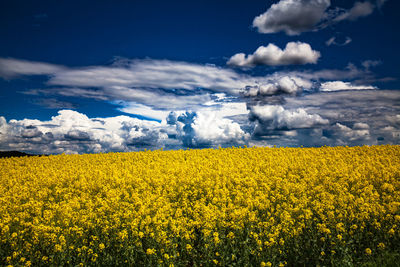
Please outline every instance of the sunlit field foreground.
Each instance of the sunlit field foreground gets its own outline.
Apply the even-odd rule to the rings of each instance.
[[[0,265],[28,266],[49,265],[57,266],[66,265],[197,266],[246,266],[341,265],[358,266],[364,264],[399,263],[400,237],[400,146],[374,146],[370,147],[276,148],[241,148],[144,152],[12,158],[0,160]]]

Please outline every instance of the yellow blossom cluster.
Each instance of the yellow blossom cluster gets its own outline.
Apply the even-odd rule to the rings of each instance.
[[[300,148],[239,148],[142,152],[52,156],[0,159],[0,266],[23,266],[100,265],[161,266],[231,266],[356,265],[385,253],[400,251],[400,146],[385,146]]]

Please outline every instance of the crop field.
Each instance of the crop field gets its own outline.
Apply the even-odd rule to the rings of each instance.
[[[345,266],[400,264],[400,146],[299,148],[239,148],[142,152],[31,157],[0,159],[0,265],[25,266],[88,266],[113,266],[117,265],[142,266]]]

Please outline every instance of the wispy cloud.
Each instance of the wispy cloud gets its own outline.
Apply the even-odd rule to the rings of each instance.
[[[8,79],[8,78],[12,78],[16,76],[23,75],[51,75],[61,71],[66,70],[66,68],[62,66],[53,64],[23,60],[8,58],[0,58],[0,77]]]
[[[369,85],[354,85],[348,82],[338,81],[333,81],[329,82],[326,82],[321,84],[320,89],[320,91],[331,91],[350,90],[369,90],[378,89],[377,87]]]
[[[354,6],[351,9],[344,12],[338,16],[333,19],[334,22],[339,22],[344,20],[348,20],[353,21],[358,19],[358,18],[367,16],[373,13],[375,6],[366,0],[365,2],[355,2]]]
[[[43,107],[49,109],[58,109],[56,110],[63,109],[75,109],[79,106],[78,105],[70,102],[64,101],[59,100],[55,98],[41,98],[37,99],[34,99],[30,100],[35,104]]]
[[[144,59],[144,60],[117,61],[112,66],[94,66],[83,68],[69,69],[53,76],[48,83],[51,85],[57,85],[83,87],[98,87],[109,88],[114,87],[117,91],[119,86],[120,88],[155,89],[161,88],[173,91],[179,89],[191,91],[197,91],[200,89],[207,89],[218,92],[238,93],[240,89],[250,82],[250,77],[240,75],[232,70],[211,65],[204,65],[177,61]]]
[[[341,46],[345,46],[352,42],[352,39],[350,37],[346,37],[346,39],[342,42],[338,42],[336,39],[336,37],[332,37],[326,41],[325,44],[328,46],[334,45]]]

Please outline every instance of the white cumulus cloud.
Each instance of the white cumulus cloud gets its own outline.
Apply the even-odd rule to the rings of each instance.
[[[309,128],[317,125],[321,125],[329,123],[329,121],[320,117],[318,114],[309,114],[306,110],[302,108],[293,109],[286,109],[282,106],[278,105],[256,105],[251,107],[250,108],[250,116],[259,121],[265,126],[271,129],[294,129]]]
[[[289,42],[283,50],[278,47],[272,43],[267,46],[261,46],[252,54],[246,56],[244,53],[238,53],[231,57],[227,63],[228,65],[244,67],[252,67],[258,65],[265,65],[276,66],[281,65],[304,64],[313,63],[311,64],[316,64],[320,56],[320,52],[313,50],[309,44],[300,42]]]
[[[188,113],[178,116],[176,124],[178,134],[181,138],[186,146],[193,147],[198,147],[214,145],[214,146],[224,144],[245,144],[245,142],[250,136],[242,130],[239,124],[229,119],[220,117],[214,112],[198,112],[196,113],[188,114]]]
[[[301,33],[312,29],[324,18],[326,9],[331,5],[330,0],[282,0],[277,3],[272,5],[266,12],[254,18],[253,23],[253,27],[256,27],[260,33],[274,33],[283,31],[288,35],[297,35]]]
[[[370,138],[370,132],[368,128],[363,125],[363,127],[358,129],[356,124],[354,128],[353,129],[349,127],[339,123],[336,123],[332,128],[334,132],[334,134],[333,134],[337,140],[337,142],[341,144],[345,144],[348,142],[360,141],[365,140],[369,140]]]
[[[258,84],[254,86],[248,86],[243,90],[243,95],[249,97],[258,96],[269,96],[279,94],[295,94],[300,92],[304,89],[310,89],[312,86],[312,82],[295,76],[289,76],[283,75],[285,76],[278,76],[270,79],[268,83]]]

